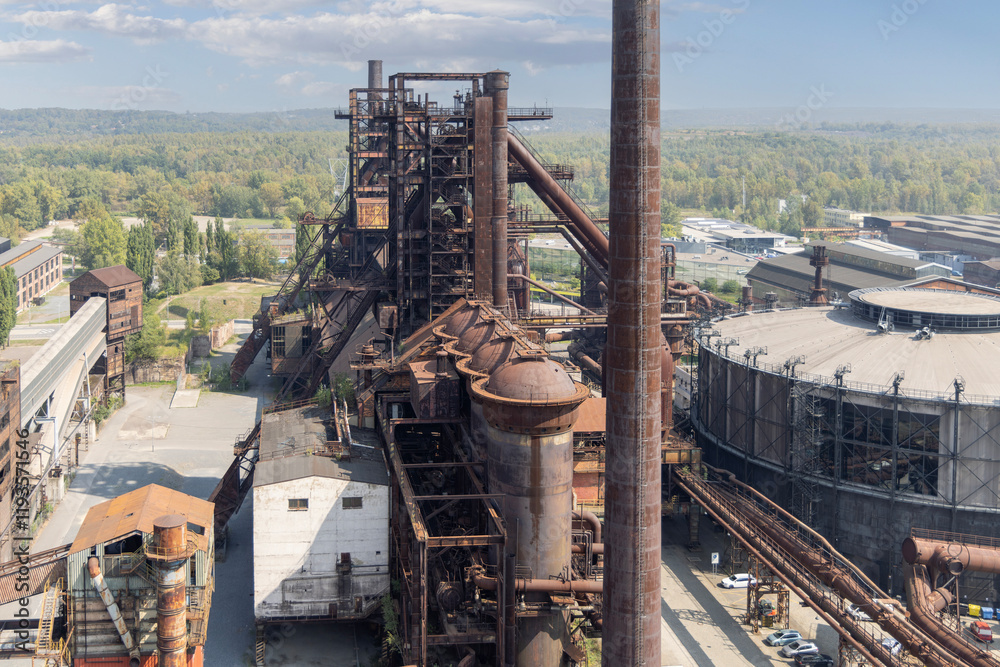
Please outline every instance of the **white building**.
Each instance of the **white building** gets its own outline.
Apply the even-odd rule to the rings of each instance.
[[[863,227],[864,217],[871,214],[836,208],[824,208],[824,216],[825,226],[830,227],[842,228],[847,227]]]
[[[313,407],[265,415],[262,420],[259,461],[256,466],[253,493],[254,547],[254,608],[258,623],[283,620],[354,619],[366,617],[380,605],[380,598],[389,588],[389,477],[380,449],[343,447],[330,412]]]

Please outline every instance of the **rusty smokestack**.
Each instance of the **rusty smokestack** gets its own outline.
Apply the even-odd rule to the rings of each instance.
[[[383,88],[383,65],[382,60],[368,60],[368,89],[374,89]]]
[[[186,667],[187,634],[186,563],[189,555],[187,547],[186,518],[179,515],[166,515],[155,520],[153,527],[153,546],[147,550],[147,558],[154,562],[157,591],[157,645],[159,657],[158,667]]]
[[[660,2],[651,0],[613,0],[612,108],[611,112],[608,354],[604,365],[607,378],[607,490],[603,665],[607,667],[658,667],[660,663],[660,553],[661,333],[660,329],[661,269],[660,205]]]
[[[815,267],[814,285],[810,297],[810,305],[819,306],[826,305],[828,302],[826,294],[826,290],[823,286],[823,269],[829,265],[830,260],[826,253],[826,246],[814,246],[813,250],[813,254],[810,259],[810,265]]]
[[[492,194],[493,198],[492,221],[493,305],[499,308],[506,308],[508,304],[507,285],[507,264],[508,144],[507,113],[509,78],[509,72],[493,71],[485,75],[484,88],[493,101],[492,148]]]
[[[480,96],[475,99],[474,116],[474,205],[473,214],[474,236],[474,295],[478,298],[487,300],[492,298],[493,288],[493,253],[492,242],[493,193],[492,126],[493,102],[491,97]]]

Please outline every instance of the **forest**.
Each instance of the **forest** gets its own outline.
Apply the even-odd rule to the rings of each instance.
[[[0,134],[0,235],[17,238],[53,219],[132,215],[148,222],[157,245],[181,238],[192,214],[257,219],[288,227],[307,209],[325,216],[333,206],[341,184],[331,173],[331,162],[346,157],[347,132],[334,130],[278,131],[239,128],[239,122],[227,121],[219,131],[84,132],[77,122],[55,126],[49,136],[13,131]],[[972,125],[953,126],[872,124],[816,127],[779,132],[772,129],[664,131],[661,141],[663,224],[672,226],[685,214],[717,215],[792,234],[804,226],[823,225],[823,207],[831,206],[871,212],[945,214],[994,212],[1000,208],[1000,140],[996,126]],[[531,132],[529,139],[544,161],[575,165],[574,192],[598,215],[607,214],[609,139],[606,132]],[[158,128],[154,118],[137,124]],[[787,201],[787,209],[779,216],[779,200]],[[527,188],[519,202],[532,203]],[[177,123],[162,121],[162,127],[177,129]],[[199,130],[199,122],[183,126]]]

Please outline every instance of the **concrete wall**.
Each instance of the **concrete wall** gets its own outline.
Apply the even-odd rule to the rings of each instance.
[[[175,381],[179,374],[184,372],[184,357],[179,357],[174,359],[164,359],[156,361],[142,361],[134,362],[128,365],[125,376],[127,385],[141,384],[155,382],[170,382]]]
[[[213,327],[210,332],[211,346],[213,350],[220,348],[235,334],[235,320],[230,320],[222,324]]]
[[[337,618],[348,618],[354,615],[359,596],[367,609],[389,586],[389,544],[388,539],[389,487],[324,477],[308,477],[254,488],[254,595],[255,615],[258,619],[309,616],[331,616],[331,606],[336,605]],[[361,497],[361,509],[343,509],[343,497]],[[289,510],[289,499],[308,499],[308,510]],[[343,553],[350,553],[350,574],[337,571]]]

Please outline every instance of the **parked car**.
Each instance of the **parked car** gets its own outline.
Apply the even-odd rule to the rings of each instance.
[[[858,621],[872,621],[872,618],[856,604],[852,604],[847,607],[847,613],[853,618]]]
[[[767,636],[764,640],[764,644],[771,646],[783,646],[802,639],[800,632],[792,629],[784,629],[775,632]]]
[[[818,646],[812,642],[804,640],[798,640],[782,647],[779,652],[780,655],[787,658],[792,658],[798,655],[805,654],[819,654]]]
[[[899,641],[892,637],[885,637],[881,642],[882,647],[888,650],[893,656],[897,656],[902,650],[902,646]]]
[[[984,643],[993,643],[992,628],[984,621],[978,620],[970,622],[969,630],[973,637],[977,640]]]
[[[796,656],[794,662],[797,667],[834,667],[835,661],[831,656],[824,654],[813,653],[811,654],[801,654]]]
[[[736,573],[722,580],[719,584],[722,588],[730,589],[739,588],[747,588],[751,583],[755,586],[757,582],[755,578],[746,573]]]

